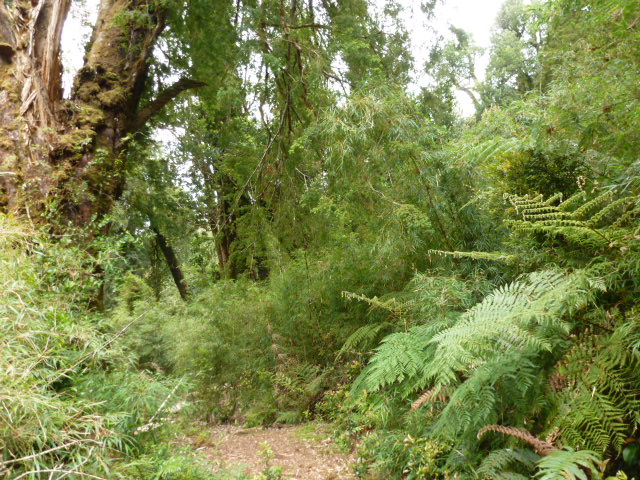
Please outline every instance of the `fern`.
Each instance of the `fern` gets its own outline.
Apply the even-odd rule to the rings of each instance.
[[[366,296],[350,292],[342,291],[342,297],[351,300],[357,300],[365,302],[374,308],[385,310],[395,315],[401,315],[407,311],[407,304],[405,303],[398,302],[396,298],[392,297],[386,300],[375,297],[370,298]]]
[[[487,260],[508,263],[512,263],[516,261],[518,257],[515,255],[507,254],[503,252],[467,252],[453,251],[429,250],[428,254],[435,254],[443,256],[449,256],[455,258],[468,258],[476,260]]]
[[[337,354],[338,358],[348,353],[361,349],[366,349],[373,345],[375,341],[379,336],[381,332],[391,330],[396,325],[392,322],[388,321],[384,321],[378,323],[366,325],[359,328],[349,336]],[[363,301],[370,305],[371,309],[379,309],[389,312],[389,318],[393,317],[400,318],[407,314],[411,306],[410,302],[401,302],[394,296],[387,299],[375,297],[370,298],[359,294],[343,291],[341,297],[351,300]]]
[[[638,359],[634,349],[636,338],[633,333],[639,328],[636,320],[622,324],[610,334],[593,335],[588,331],[577,337],[574,348],[569,352],[558,369],[558,373],[564,376],[567,387],[556,394],[558,405],[557,413],[550,421],[551,428],[559,428],[561,440],[574,447],[593,450],[603,454],[611,447],[620,450],[631,431],[631,425],[637,425],[640,421],[640,375],[638,371]]]
[[[566,275],[550,271],[544,271],[531,274],[506,286],[498,288],[482,302],[468,311],[455,325],[435,336],[433,342],[437,344],[436,360],[430,367],[433,377],[444,384],[456,378],[457,372],[473,370],[473,365],[480,365],[501,352],[516,350],[551,351],[560,336],[566,336],[572,326],[562,316],[586,305],[593,296],[587,272],[579,271]]]
[[[381,332],[394,326],[394,324],[390,322],[383,322],[376,324],[366,325],[357,329],[356,331],[349,336],[339,351],[337,355],[339,357],[353,351],[364,348],[368,348],[377,339]]]
[[[480,439],[488,432],[497,432],[517,438],[532,446],[538,455],[547,455],[555,449],[553,445],[549,442],[536,437],[529,432],[525,430],[517,428],[498,425],[489,425],[478,431],[478,439]]]
[[[375,391],[395,383],[402,384],[402,393],[408,394],[429,384],[457,387],[433,428],[440,435],[450,438],[460,436],[473,437],[482,426],[496,422],[500,410],[509,402],[524,404],[537,396],[545,382],[535,361],[540,355],[549,355],[568,336],[572,325],[566,315],[586,305],[594,294],[593,282],[587,272],[581,271],[565,274],[549,271],[544,271],[531,274],[496,290],[482,302],[469,310],[450,326],[435,322],[431,325],[415,327],[408,332],[392,334],[386,337],[369,364],[356,382],[355,388]]]
[[[568,449],[566,450],[556,450],[541,459],[538,463],[539,472],[535,477],[541,480],[556,480],[560,479],[575,480],[588,480],[591,473],[597,474],[600,460],[595,452],[587,451],[576,451]]]
[[[540,458],[537,454],[525,449],[502,449],[492,451],[482,462],[476,473],[477,473],[479,478],[495,480],[497,479],[512,480],[519,479],[526,480],[531,478],[530,472],[532,472]]]
[[[614,191],[607,191],[589,200],[584,192],[580,192],[562,203],[560,195],[544,200],[541,195],[534,198],[506,194],[505,198],[510,202],[522,219],[509,221],[508,224],[512,230],[521,232],[542,233],[553,236],[561,236],[572,244],[591,249],[608,249],[618,244],[624,245],[628,243],[630,230],[633,225],[633,220],[640,215],[638,204],[639,196],[625,196],[617,197]]]
[[[550,197],[506,196],[521,219],[510,222],[513,232],[536,233],[526,247],[539,246],[536,263],[557,259],[564,263],[572,257],[571,269],[549,268],[527,273],[494,290],[481,301],[460,315],[450,316],[435,309],[424,325],[386,337],[356,383],[360,388],[375,391],[392,387],[406,396],[420,389],[424,392],[413,404],[412,410],[430,403],[429,415],[436,415],[427,433],[454,445],[461,452],[473,451],[479,447],[477,435],[491,430],[514,436],[532,445],[543,458],[527,451],[495,450],[484,460],[478,473],[485,478],[526,478],[538,465],[538,478],[587,479],[587,472],[596,472],[599,455],[616,454],[640,424],[640,324],[637,311],[632,309],[621,319],[615,308],[606,312],[606,300],[620,293],[630,299],[637,291],[637,236],[638,197],[620,196],[610,191],[592,197],[582,191],[563,202],[561,194]],[[429,252],[444,255],[525,265],[527,252]],[[514,440],[494,435],[491,442],[505,445]],[[564,255],[544,246],[568,246]],[[539,243],[549,237],[562,241]]]
[[[374,392],[393,384],[404,383],[403,393],[407,395],[426,385],[425,369],[432,360],[435,352],[435,347],[431,342],[435,334],[447,326],[447,322],[435,322],[431,325],[424,325],[413,327],[407,332],[394,333],[385,337],[368,365],[354,383],[353,390],[358,391],[365,390]]]

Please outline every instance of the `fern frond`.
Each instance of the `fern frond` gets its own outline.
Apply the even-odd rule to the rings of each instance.
[[[411,408],[414,411],[418,409],[423,405],[428,402],[435,400],[439,401],[444,403],[450,395],[447,387],[436,386],[436,387],[429,389],[422,394],[417,400],[412,403]]]
[[[496,425],[487,425],[480,430],[477,435],[477,439],[481,439],[487,432],[496,432],[515,437],[527,443],[533,447],[538,455],[544,456],[552,452],[555,448],[552,444],[540,439],[523,429],[508,426]]]
[[[394,324],[387,322],[381,322],[381,323],[362,326],[349,336],[341,348],[338,352],[337,357],[344,355],[349,352],[355,351],[361,347],[367,347],[373,343],[381,332],[388,328],[392,328]]]
[[[436,254],[434,255],[449,256],[456,258],[468,258],[478,260],[488,260],[509,263],[515,262],[518,258],[516,255],[506,254],[503,252],[468,252],[454,251],[432,250],[428,250],[429,255]]]
[[[573,349],[569,351],[556,372],[564,377],[567,387],[557,393],[558,408],[557,413],[550,421],[551,426],[558,429],[562,442],[577,448],[584,448],[604,453],[612,446],[618,450],[623,446],[625,440],[631,432],[632,425],[638,421],[636,412],[640,411],[640,374],[638,370],[638,360],[634,354],[633,340],[634,322],[621,324],[611,335],[594,335],[587,332],[577,338]]]
[[[524,473],[530,473],[534,468],[540,458],[541,457],[527,449],[502,449],[492,451],[482,462],[480,466],[477,470],[478,477],[489,480],[502,479],[520,479],[527,480],[531,478],[530,475],[524,475]],[[513,472],[516,468],[519,472]]]
[[[566,211],[564,210],[570,211],[574,210],[577,205],[586,201],[587,195],[585,191],[580,190],[574,194],[563,202],[558,205],[558,209],[561,211]]]
[[[573,212],[573,216],[578,219],[587,217],[587,214],[592,211],[599,207],[600,208],[608,202],[613,198],[613,192],[607,191],[587,202]]]
[[[342,297],[349,300],[355,300],[362,301],[368,304],[372,307],[388,311],[392,313],[400,315],[406,311],[406,304],[397,301],[397,299],[393,297],[388,300],[382,300],[375,296],[370,298],[363,295],[358,294],[346,291],[342,291]]]
[[[508,221],[507,225],[514,231],[534,233],[542,233],[555,237],[561,236],[572,243],[592,249],[607,249],[613,244],[627,238],[631,232],[623,227],[628,224],[632,226],[632,220],[640,216],[640,212],[637,207],[640,197],[627,195],[616,198],[616,191],[607,191],[589,200],[586,193],[582,192],[572,196],[565,202],[554,205],[561,198],[555,195],[546,200],[539,196],[532,199],[527,196],[505,195],[506,199],[512,204],[522,219]]]
[[[431,343],[433,336],[449,324],[445,322],[433,322],[432,324],[413,327],[407,332],[393,333],[384,338],[370,362],[353,384],[353,391],[365,390],[370,391],[377,391],[392,384],[406,382],[405,393],[408,394],[420,388],[424,388],[426,381],[424,373],[425,367],[432,361],[435,348]]]
[[[569,449],[564,450],[556,450],[539,460],[538,465],[539,471],[535,478],[542,480],[556,480],[560,479],[575,480],[589,480],[591,473],[597,473],[600,460],[595,452],[587,451],[576,451]]]
[[[566,276],[557,272],[545,271],[535,273],[497,289],[480,303],[471,309],[452,327],[436,335],[432,341],[438,345],[436,359],[432,367],[440,378],[450,378],[454,376],[453,370],[464,370],[466,365],[485,361],[498,353],[516,349],[531,348],[537,351],[552,349],[551,333],[566,335],[571,326],[563,320],[562,316],[585,305],[591,297],[587,273],[578,271]]]

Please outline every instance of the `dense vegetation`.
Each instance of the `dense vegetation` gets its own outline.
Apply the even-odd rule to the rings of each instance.
[[[51,110],[42,109],[56,89],[0,92],[0,453],[0,475],[12,479],[104,478],[179,479],[230,478],[232,473],[212,472],[175,436],[201,422],[230,422],[253,426],[323,420],[332,423],[340,447],[357,450],[359,478],[454,479],[640,479],[640,4],[634,0],[506,0],[497,20],[485,79],[477,80],[474,70],[479,51],[469,34],[457,28],[435,40],[426,65],[413,65],[400,6],[388,1],[384,9],[364,0],[218,0],[105,2],[70,99],[59,98]],[[33,26],[34,56],[58,50],[37,44],[37,21],[62,26],[48,0],[39,9],[21,1],[0,3],[0,82],[24,74],[26,27]],[[461,119],[454,100],[459,90],[472,97],[476,116]],[[418,93],[410,93],[411,72],[425,68],[431,82]],[[107,57],[99,29],[118,45]],[[428,16],[435,2],[422,2]]]

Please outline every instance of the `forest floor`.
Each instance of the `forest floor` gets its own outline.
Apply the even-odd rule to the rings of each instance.
[[[204,456],[210,459],[213,469],[255,475],[269,471],[275,472],[282,471],[281,476],[270,476],[266,478],[278,478],[296,480],[330,480],[355,479],[351,466],[355,459],[353,455],[342,454],[332,439],[326,425],[312,423],[298,426],[284,426],[276,428],[245,428],[227,425],[216,426],[206,430],[190,440]]]

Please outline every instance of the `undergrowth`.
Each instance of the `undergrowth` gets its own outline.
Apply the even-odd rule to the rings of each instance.
[[[47,236],[0,216],[0,370],[0,477],[11,479],[70,478],[104,478],[179,479],[212,478],[190,452],[162,445],[172,441],[171,427],[165,421],[166,413],[186,391],[180,381],[150,371],[137,368],[135,358],[121,341],[127,326],[116,326],[110,319],[87,308],[97,283],[93,274],[94,260],[83,250],[76,248],[63,237],[52,243]]]

